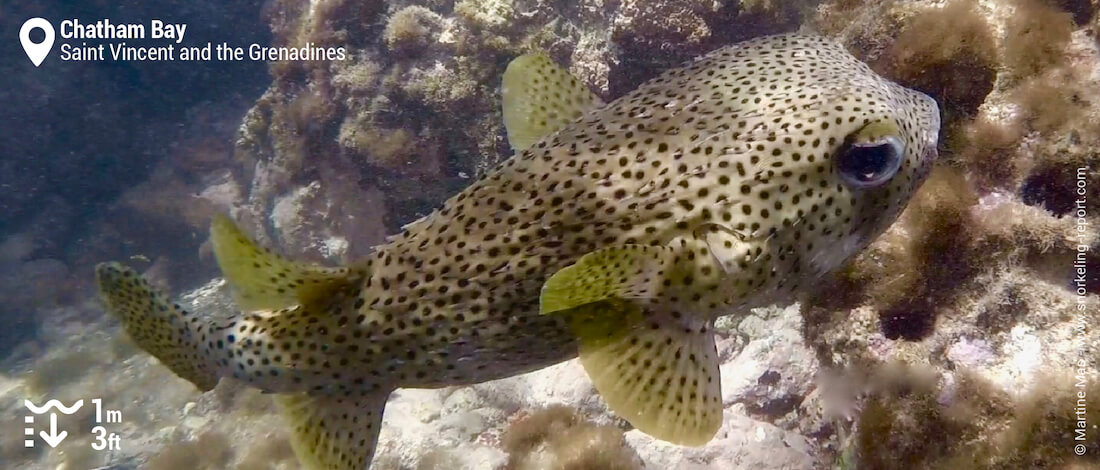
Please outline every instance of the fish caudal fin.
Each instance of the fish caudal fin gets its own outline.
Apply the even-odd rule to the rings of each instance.
[[[599,392],[611,409],[642,431],[657,438],[681,445],[698,446],[707,443],[716,433],[723,421],[718,361],[711,322],[688,312],[679,312],[666,304],[646,302],[659,297],[657,291],[665,280],[688,275],[676,268],[676,258],[670,248],[629,245],[609,248],[589,254],[552,276],[544,286],[540,302],[542,314],[563,315],[580,341],[580,361]]]
[[[315,337],[322,331],[336,332],[342,327],[338,321],[341,309],[351,309],[366,275],[366,267],[330,268],[293,262],[257,245],[227,217],[217,216],[211,224],[211,237],[217,262],[233,291],[238,304],[247,311],[266,311],[247,316],[241,322],[251,332],[241,334],[233,344],[242,351],[239,356],[263,356],[269,370],[257,369],[246,363],[237,374],[254,384],[272,390],[289,391],[273,383],[264,383],[275,371],[281,377],[310,378],[320,376],[321,370],[309,364],[329,364],[327,354],[339,346],[329,343],[313,347],[294,346],[295,338],[308,338],[310,342],[324,341]],[[358,395],[335,391],[313,393],[295,392],[274,394],[275,402],[291,430],[291,443],[301,465],[307,470],[366,470],[373,456],[385,403],[390,391],[386,389]],[[296,353],[269,355],[261,347],[255,351],[247,350],[262,343],[287,350],[294,349]]]
[[[232,287],[237,304],[244,311],[286,308],[295,305],[309,306],[332,297],[335,292],[362,282],[366,271],[356,268],[331,268],[294,262],[257,245],[225,215],[217,215],[211,223],[211,239],[218,264],[224,276]]]
[[[581,82],[544,55],[530,54],[518,57],[511,62],[504,73],[502,83],[502,112],[509,142],[516,152],[523,151],[540,139],[555,132],[582,115],[585,111],[602,106],[603,102]]]
[[[218,216],[212,222],[211,237],[216,259],[242,312],[234,321],[225,338],[226,353],[218,352],[218,357],[227,357],[224,366],[228,374],[269,392],[295,392],[312,388],[316,391],[342,389],[343,384],[322,378],[330,375],[330,359],[341,354],[351,354],[342,334],[362,302],[362,288],[367,271],[366,265],[350,268],[329,268],[291,261],[257,245],[226,217]]]
[[[327,368],[326,347],[300,347],[293,355],[277,352],[291,349],[294,339],[309,337],[317,331],[338,331],[339,309],[352,307],[367,268],[328,268],[292,262],[257,246],[226,217],[215,218],[211,230],[217,261],[244,312],[223,325],[198,320],[158,292],[132,270],[115,263],[103,263],[96,268],[100,289],[110,311],[119,317],[131,338],[173,371],[206,392],[217,384],[219,370],[274,394],[274,400],[291,430],[291,444],[305,470],[367,470],[374,453],[383,411],[390,389],[379,389],[364,393],[348,390],[314,388],[314,393],[299,392],[307,387],[295,385],[293,379],[318,378],[322,363]]]
[[[319,396],[302,393],[275,395],[275,402],[292,430],[291,441],[294,451],[305,470],[366,470],[374,454],[386,400],[391,391],[387,390],[356,397]]]
[[[143,278],[133,270],[117,263],[102,263],[96,266],[96,275],[99,291],[109,311],[120,320],[126,332],[137,345],[157,358],[163,364],[179,376],[189,381],[202,391],[208,391],[216,385],[219,379],[215,366],[209,363],[206,356],[202,353],[201,340],[203,325],[188,312],[170,301],[166,295],[156,290]]]

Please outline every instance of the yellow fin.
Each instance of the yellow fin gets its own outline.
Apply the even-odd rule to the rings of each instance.
[[[655,297],[662,281],[676,274],[672,271],[674,254],[672,248],[641,245],[623,245],[602,249],[585,255],[572,265],[558,271],[545,282],[540,293],[540,313],[547,314],[569,310],[590,303],[614,299],[642,299]]]
[[[218,383],[218,377],[215,369],[200,352],[201,348],[198,337],[201,333],[195,321],[189,321],[190,313],[170,301],[166,295],[156,290],[143,278],[131,269],[116,263],[102,263],[96,266],[96,277],[99,291],[108,311],[118,318],[126,332],[137,345],[154,356],[163,364],[179,376],[191,382],[202,391],[208,391]]]
[[[540,139],[555,132],[582,115],[585,111],[602,106],[603,102],[581,82],[546,56],[539,54],[529,54],[517,57],[508,66],[503,76],[502,91],[502,109],[509,142],[516,152],[523,151]]]
[[[390,391],[386,390],[356,397],[328,396],[314,396],[303,393],[281,394],[275,396],[275,402],[291,430],[291,444],[304,470],[364,470],[368,468],[375,451],[385,404]]]
[[[234,289],[235,299],[240,307],[245,310],[277,309],[300,304],[307,305],[331,296],[336,290],[352,286],[364,278],[361,270],[349,268],[330,268],[291,261],[257,245],[225,215],[217,215],[211,223],[211,237],[217,262],[224,276]]]
[[[719,366],[711,323],[686,314],[642,309],[632,301],[594,303],[580,307],[569,313],[571,327],[580,339],[580,361],[599,392],[610,408],[640,430],[656,438],[680,445],[701,446],[710,441],[717,432],[722,422],[722,408]]]

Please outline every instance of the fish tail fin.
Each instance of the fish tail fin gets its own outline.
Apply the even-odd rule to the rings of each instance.
[[[216,364],[211,361],[209,355],[203,353],[202,338],[210,331],[203,331],[210,327],[149,284],[150,283],[131,268],[113,262],[96,265],[96,277],[99,291],[109,311],[120,320],[125,330],[137,345],[154,356],[177,375],[189,381],[202,391],[213,389],[219,379]]]
[[[189,313],[153,287],[133,270],[116,263],[102,263],[96,269],[100,292],[109,310],[120,319],[129,336],[143,349],[153,355],[178,375],[190,381],[203,391],[212,389],[222,375],[230,375],[270,392],[288,392],[302,389],[289,381],[295,377],[302,379],[310,376],[309,363],[322,363],[325,357],[318,351],[304,351],[299,359],[265,347],[274,344],[284,345],[299,333],[287,325],[321,325],[330,331],[337,330],[333,313],[335,307],[352,308],[359,292],[367,267],[329,268],[293,262],[257,245],[226,217],[218,216],[212,223],[211,236],[217,261],[231,287],[240,310],[225,321],[209,319]]]
[[[301,387],[287,387],[285,379],[296,378],[305,385],[320,374],[319,366],[332,359],[324,354],[339,350],[339,345],[323,338],[325,334],[335,334],[342,329],[339,319],[356,309],[364,280],[370,268],[366,265],[331,268],[292,261],[259,246],[226,216],[216,216],[211,225],[211,239],[218,264],[231,287],[237,304],[248,313],[238,320],[234,348],[239,349],[238,357],[256,357],[259,364],[233,364],[233,375],[269,390],[279,392],[274,395],[275,402],[291,430],[291,444],[303,468],[307,470],[365,470],[373,457],[384,407],[391,389],[352,390],[337,386],[305,393]],[[303,339],[325,343],[323,347],[314,348],[295,345]],[[280,383],[265,382],[275,374],[285,380]],[[279,354],[283,349],[295,351],[291,354]],[[274,348],[273,353],[260,344]]]
[[[363,286],[370,264],[333,268],[292,261],[256,244],[227,217],[217,216],[211,224],[211,239],[216,259],[242,313],[232,322],[232,331],[226,331],[225,347],[229,352],[218,357],[228,357],[224,366],[229,374],[267,391],[279,393],[296,392],[315,387],[332,387],[344,391],[341,384],[332,384],[321,378],[329,375],[325,370],[333,356],[341,354],[346,346],[339,338],[365,302]]]
[[[298,459],[305,470],[365,470],[369,466],[375,451],[384,407],[391,390],[379,390],[358,396],[337,396],[300,393],[279,394],[275,396],[275,401],[283,417],[291,428],[291,444]]]
[[[369,266],[330,268],[292,262],[257,245],[226,217],[217,217],[210,230],[216,258],[242,311],[226,322],[203,321],[175,305],[132,270],[113,262],[97,266],[97,280],[109,310],[121,319],[128,334],[142,347],[176,373],[204,391],[214,388],[222,372],[274,393],[275,402],[291,430],[291,444],[305,470],[365,470],[373,459],[385,403],[392,389],[354,390],[341,387],[319,387],[309,381],[329,359],[322,348],[299,348],[292,354],[283,354],[284,346],[323,330],[335,332],[339,329],[340,310],[354,306]],[[308,325],[315,331],[298,331]]]

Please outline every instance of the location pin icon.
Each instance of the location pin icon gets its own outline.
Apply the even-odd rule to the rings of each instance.
[[[26,20],[20,30],[20,41],[26,53],[34,65],[38,67],[48,55],[52,48],[55,37],[55,31],[50,22],[43,18],[37,17]],[[30,32],[36,28],[41,28],[45,34],[44,40],[39,43],[33,42],[30,37]]]

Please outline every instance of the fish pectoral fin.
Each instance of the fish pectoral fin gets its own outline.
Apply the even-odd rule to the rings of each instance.
[[[611,409],[641,431],[656,438],[680,445],[701,446],[710,441],[720,428],[723,414],[719,368],[712,323],[689,315],[640,307],[633,301],[593,303],[570,312],[570,327],[580,339],[580,361],[600,394]]]
[[[353,287],[363,280],[366,272],[357,268],[331,268],[294,262],[259,246],[226,216],[217,214],[211,223],[211,239],[218,264],[224,276],[232,287],[237,304],[244,310],[278,309],[298,305],[308,305],[332,296],[336,291]]]
[[[712,323],[688,312],[680,312],[660,301],[666,285],[683,284],[686,277],[695,275],[696,262],[690,256],[680,255],[692,247],[685,244],[678,249],[670,246],[626,245],[610,247],[584,255],[574,264],[560,270],[546,281],[540,294],[540,313],[563,316],[580,343],[580,360],[597,389],[611,408],[640,430],[657,438],[682,445],[702,446],[714,436],[722,422],[722,408],[717,358]]]
[[[620,245],[606,248],[586,254],[573,264],[558,271],[545,282],[540,292],[540,314],[546,314],[567,311],[583,305],[608,300],[647,299],[656,297],[665,279],[671,279],[677,275],[675,267],[675,252],[671,247],[640,245]]]
[[[543,54],[528,54],[517,57],[509,64],[503,76],[502,85],[502,109],[509,142],[516,152],[521,152],[543,137],[552,134],[580,116],[586,111],[603,105],[602,100],[586,88],[584,84]]]
[[[304,470],[364,470],[368,468],[375,451],[385,404],[391,391],[385,390],[353,397],[318,395],[312,395],[304,393],[280,394],[274,397],[281,414],[290,427],[292,448]]]

